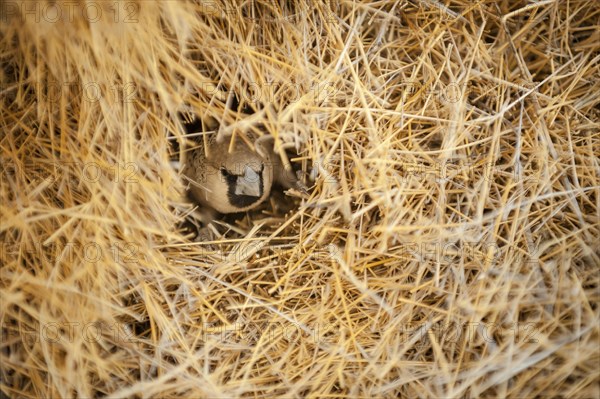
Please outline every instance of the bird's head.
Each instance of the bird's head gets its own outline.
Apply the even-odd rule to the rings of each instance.
[[[271,162],[268,152],[253,150],[239,139],[235,142],[230,152],[230,138],[226,138],[220,142],[214,141],[210,144],[206,155],[202,147],[192,152],[186,174],[191,183],[190,188],[192,195],[197,201],[222,213],[233,213],[247,211],[262,203],[270,194],[273,176]]]

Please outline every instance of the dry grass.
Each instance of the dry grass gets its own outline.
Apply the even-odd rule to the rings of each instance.
[[[3,2],[1,8],[1,195],[1,391],[12,398],[61,397],[436,397],[599,397],[600,135],[600,8],[595,0],[508,1],[436,0],[313,3],[258,0],[235,5],[218,1],[199,3],[173,1],[74,2]],[[216,240],[198,242],[178,228],[192,208],[183,197],[184,185],[170,163],[169,133],[184,142],[176,114],[187,105],[200,116],[220,119],[222,130],[244,132],[264,123],[279,145],[294,147],[300,156],[294,160],[316,179],[308,198],[275,194],[270,202],[240,219],[215,222]],[[256,113],[250,117],[226,110],[227,93],[215,88],[234,90]]]

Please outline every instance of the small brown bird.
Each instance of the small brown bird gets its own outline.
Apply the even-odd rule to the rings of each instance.
[[[273,154],[264,137],[256,140],[254,151],[240,139],[236,139],[230,152],[231,136],[227,136],[218,141],[215,133],[208,138],[206,149],[203,143],[189,151],[183,171],[185,177],[189,182],[190,196],[200,204],[225,214],[247,211],[259,205],[270,195],[274,177],[274,163],[272,158]]]
[[[289,164],[284,168],[280,155],[274,153],[274,137],[267,133],[257,138],[251,132],[247,135],[255,139],[253,148],[241,138],[228,135],[218,136],[219,122],[211,117],[202,120],[191,112],[182,112],[180,116],[184,131],[192,137],[200,133],[205,137],[195,141],[197,145],[186,151],[183,161],[183,175],[188,184],[189,197],[203,207],[201,212],[208,221],[215,216],[214,211],[224,214],[248,211],[258,206],[269,197],[274,181],[287,189],[294,188],[306,194],[307,190]]]

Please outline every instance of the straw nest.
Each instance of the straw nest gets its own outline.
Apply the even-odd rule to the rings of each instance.
[[[220,397],[599,397],[599,390],[600,82],[600,10],[595,0],[525,2],[502,0],[286,2],[259,0],[238,3],[157,1],[87,2],[3,2],[1,15],[2,309],[1,391],[9,397]],[[274,135],[277,149],[294,150],[289,162],[302,169],[309,195],[275,190],[269,201],[248,214],[214,220],[208,238],[183,228],[195,206],[185,198],[185,184],[172,162],[187,143],[177,114],[185,109],[220,122],[220,129],[240,136],[257,127]],[[229,110],[233,92],[251,115]]]

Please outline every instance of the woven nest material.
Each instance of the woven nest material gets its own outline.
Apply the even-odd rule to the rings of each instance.
[[[596,0],[545,1],[473,0],[325,1],[126,1],[4,1],[0,4],[1,182],[1,392],[11,398],[117,397],[121,398],[340,397],[600,397],[600,358],[600,8]],[[196,206],[185,197],[186,184],[172,162],[187,144],[179,115],[184,112],[220,122],[217,130],[244,136],[258,126],[273,136],[278,153],[295,152],[289,159],[304,175],[308,193],[274,191],[269,200],[250,213],[213,220],[207,237],[184,228]],[[232,97],[250,114],[231,110]]]

